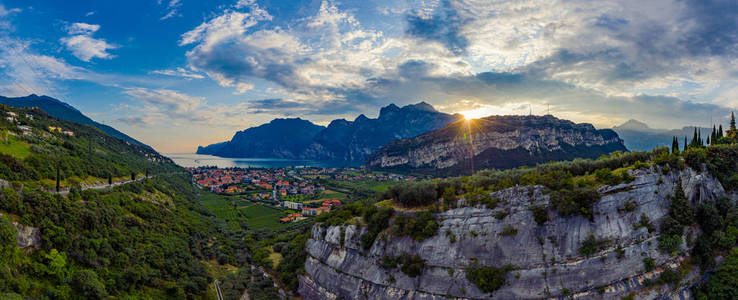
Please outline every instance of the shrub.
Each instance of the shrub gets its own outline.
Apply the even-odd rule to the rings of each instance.
[[[610,239],[605,239],[599,240],[595,238],[593,234],[590,233],[586,239],[582,243],[579,249],[579,253],[584,256],[589,256],[595,253],[605,247],[610,243]]]
[[[422,241],[423,240],[431,237],[437,234],[439,225],[432,213],[426,211],[426,212],[419,213],[414,216],[409,214],[400,214],[395,218],[394,225],[394,232],[400,236],[409,236],[416,240]]]
[[[425,266],[425,261],[417,255],[411,255],[404,253],[401,259],[401,271],[410,277],[416,277],[421,274]]]
[[[545,206],[540,205],[538,206],[531,206],[530,209],[532,211],[534,219],[539,226],[542,225],[549,220],[548,214],[547,210]]]
[[[508,214],[508,212],[504,210],[500,210],[500,211],[495,212],[494,217],[499,220],[501,220],[505,218]]]
[[[551,193],[551,202],[562,216],[569,216],[577,214],[589,217],[591,220],[593,217],[593,205],[599,200],[600,196],[598,192],[594,188],[588,187],[575,187],[572,189],[562,189]]]
[[[649,272],[653,270],[655,267],[655,263],[654,259],[650,257],[647,257],[643,259],[644,267],[645,271]]]
[[[677,252],[682,242],[682,237],[677,235],[669,235],[665,234],[658,237],[659,244],[659,248],[662,252],[666,253],[675,254],[676,250]]]
[[[499,235],[504,236],[512,236],[517,234],[517,229],[510,225],[506,225],[503,229],[499,234]]]
[[[508,265],[500,268],[490,267],[475,267],[466,269],[467,278],[473,283],[482,291],[486,293],[491,293],[497,290],[505,284],[507,273],[513,269],[511,265]]]

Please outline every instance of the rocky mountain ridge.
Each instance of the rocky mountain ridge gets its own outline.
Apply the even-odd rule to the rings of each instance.
[[[412,138],[392,142],[371,155],[367,160],[367,166],[372,169],[388,169],[422,171],[456,175],[476,169],[491,168],[504,169],[556,160],[567,160],[575,158],[595,158],[614,151],[627,151],[622,141],[615,132],[609,129],[597,130],[591,124],[571,122],[547,115],[545,116],[494,116],[468,121],[459,121],[437,130]]]
[[[678,287],[661,286],[647,288],[644,281],[658,277],[665,267],[676,267],[683,258],[663,253],[658,249],[658,232],[635,226],[644,214],[655,224],[659,224],[669,212],[670,198],[679,180],[691,205],[714,200],[726,195],[722,185],[707,172],[690,169],[666,171],[658,167],[628,171],[636,178],[632,182],[600,188],[601,199],[595,204],[593,221],[581,216],[565,217],[548,208],[549,222],[537,225],[530,207],[549,204],[549,196],[541,186],[514,187],[489,194],[503,204],[489,210],[483,205],[453,209],[434,215],[440,224],[437,235],[419,242],[407,237],[384,236],[377,239],[368,251],[363,251],[358,240],[367,230],[354,225],[326,227],[316,224],[306,245],[308,256],[305,265],[305,274],[300,277],[300,294],[307,299],[526,299],[563,298],[568,295],[583,299],[617,299],[636,291],[642,299],[691,298],[688,286],[700,277],[694,269]],[[467,268],[474,266],[502,267],[507,263],[515,268],[506,275],[506,284],[491,294],[482,292],[467,277]],[[402,252],[417,255],[425,261],[425,267],[419,276],[412,278],[397,269],[386,269],[380,266],[382,257]],[[580,255],[579,249],[590,236],[608,243],[589,256]],[[648,257],[652,258],[656,267],[653,271],[644,271],[644,259]],[[684,234],[688,242],[680,245],[683,250],[689,247],[689,236],[695,236],[693,227]],[[518,231],[512,235],[500,234],[509,225]],[[622,209],[630,201],[635,205],[631,211]],[[507,217],[497,218],[499,211],[507,211]]]
[[[300,159],[339,162],[349,165],[361,165],[367,156],[389,142],[398,139],[413,137],[437,129],[462,118],[459,114],[452,115],[436,111],[429,103],[422,102],[417,104],[401,107],[391,104],[381,109],[377,118],[369,118],[362,114],[352,121],[341,119],[334,120],[326,127],[319,126],[302,119],[300,124],[293,124],[293,131],[288,128],[277,130],[273,124],[277,119],[271,123],[252,128],[236,133],[231,141],[220,143],[198,148],[197,153],[228,157],[251,157]],[[257,131],[264,132],[257,135],[251,134]]]

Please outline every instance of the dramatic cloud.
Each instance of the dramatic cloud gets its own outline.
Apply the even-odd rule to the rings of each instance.
[[[103,39],[97,39],[92,37],[93,34],[99,30],[100,26],[95,24],[78,23],[74,23],[66,27],[69,36],[60,39],[61,43],[65,45],[67,49],[71,51],[73,55],[83,61],[88,62],[93,58],[109,59],[115,57],[111,54],[107,51],[118,47],[108,43]]]

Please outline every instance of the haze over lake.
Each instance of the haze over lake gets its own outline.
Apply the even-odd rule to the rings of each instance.
[[[295,167],[341,167],[335,163],[306,160],[276,159],[266,158],[227,158],[208,155],[203,155],[191,153],[168,153],[164,155],[172,159],[178,165],[185,167],[214,166],[221,168],[230,168],[234,167],[247,168],[272,168]]]

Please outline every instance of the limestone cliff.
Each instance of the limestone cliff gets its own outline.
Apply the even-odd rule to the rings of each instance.
[[[708,173],[689,169],[664,173],[658,166],[628,171],[636,178],[632,182],[600,188],[601,198],[595,205],[593,220],[580,216],[564,217],[549,209],[549,221],[541,225],[536,224],[530,206],[549,204],[549,194],[542,186],[516,187],[492,193],[502,204],[491,210],[482,205],[453,209],[434,215],[440,224],[437,235],[419,242],[407,237],[380,236],[368,251],[363,250],[358,241],[366,229],[352,225],[327,227],[316,224],[306,245],[308,256],[305,266],[305,274],[300,277],[300,294],[306,299],[524,299],[559,298],[569,295],[582,299],[617,299],[635,291],[645,299],[690,297],[688,289],[663,286],[645,288],[642,283],[645,279],[657,277],[664,266],[675,266],[683,257],[671,257],[658,250],[658,230],[649,233],[648,229],[634,227],[645,214],[656,227],[667,214],[677,181],[681,181],[687,198],[694,204],[714,200],[725,195],[722,185]],[[499,267],[508,264],[516,269],[506,274],[506,284],[491,294],[480,291],[467,277],[466,269],[470,266],[488,266]],[[419,276],[412,278],[396,268],[384,269],[379,261],[386,255],[396,255],[403,252],[419,255],[425,262],[425,267]],[[610,242],[587,257],[580,255],[579,249],[590,235]],[[653,258],[657,268],[650,272],[645,272],[643,260],[646,256]],[[513,226],[518,232],[513,235],[500,235],[506,226]],[[696,236],[693,228],[683,235],[687,241]],[[694,270],[683,283],[696,280],[697,276]],[[494,216],[503,209],[508,215],[500,219]],[[630,209],[622,209],[629,202],[636,205]],[[680,246],[687,249],[688,242]]]
[[[535,164],[550,161],[578,158],[595,158],[614,151],[627,151],[622,141],[614,131],[608,129],[597,130],[590,124],[579,124],[547,115],[545,116],[494,116],[468,121],[459,121],[437,130],[412,138],[392,142],[374,153],[367,159],[367,167],[374,169],[388,169],[422,171],[447,174],[458,174],[467,173],[473,169],[492,168],[502,169]]]

